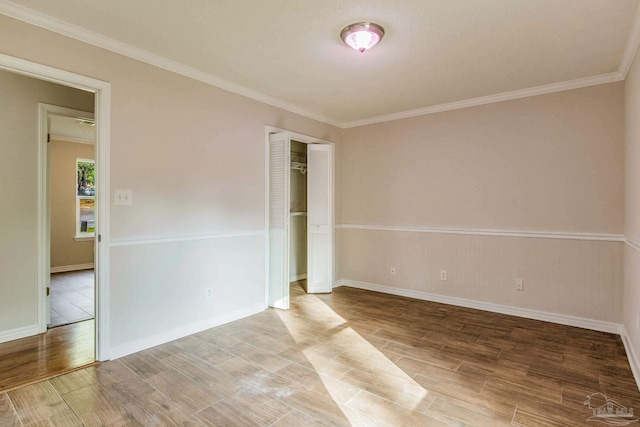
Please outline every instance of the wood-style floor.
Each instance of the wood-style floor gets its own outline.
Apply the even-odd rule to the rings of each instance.
[[[80,322],[48,330],[47,333],[8,342],[0,344],[0,426],[4,426],[2,415],[2,391],[12,389],[18,386],[31,383],[54,376],[91,363],[95,362],[94,325],[94,319]]]
[[[348,288],[339,288],[331,295],[306,295],[296,286],[290,311],[271,310],[157,347],[5,393],[0,393],[0,425],[124,425],[307,426],[311,425],[364,426],[499,426],[503,425],[558,426],[599,425],[586,420],[594,413],[584,402],[596,391],[626,407],[640,408],[640,394],[632,376],[620,338],[610,334]],[[593,407],[605,402],[601,394],[590,398]]]

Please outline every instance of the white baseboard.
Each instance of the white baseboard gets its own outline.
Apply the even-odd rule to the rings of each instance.
[[[28,326],[22,327],[0,332],[0,343],[11,341],[35,335],[39,333],[38,326],[37,324]]]
[[[502,305],[480,301],[423,292],[389,287],[380,285],[363,282],[342,279],[339,286],[345,286],[390,294],[446,304],[476,309],[555,323],[599,331],[617,334],[621,334],[622,330],[622,325],[616,323],[584,318],[573,316]]]
[[[290,282],[298,281],[300,280],[307,279],[307,274],[305,273],[306,274],[302,274],[295,276],[291,276],[290,278]]]
[[[71,265],[63,266],[51,267],[50,271],[51,273],[55,273],[84,270],[96,268],[94,263],[88,263],[86,264]]]
[[[176,328],[131,342],[110,348],[109,357],[112,360],[181,338],[218,326],[256,314],[263,311],[267,308],[264,304],[258,304],[253,306],[209,319]]]
[[[624,345],[627,356],[634,378],[640,391],[640,364],[637,357],[625,326],[623,324],[621,334],[622,341]]]
[[[325,286],[316,286],[314,287],[310,286],[309,286],[308,282],[307,285],[305,289],[306,293],[311,294],[326,294],[331,293],[331,290],[327,291]]]

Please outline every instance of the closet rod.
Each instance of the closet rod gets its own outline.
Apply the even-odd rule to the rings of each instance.
[[[298,162],[291,162],[291,169],[295,170],[299,170],[302,174],[306,174],[307,168],[307,164]]]

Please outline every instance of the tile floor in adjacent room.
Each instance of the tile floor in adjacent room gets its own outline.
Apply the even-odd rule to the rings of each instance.
[[[94,270],[84,270],[51,274],[50,293],[51,314],[49,328],[89,319],[93,319],[95,314],[94,289],[95,289]]]
[[[640,393],[635,383],[621,341],[617,335],[344,287],[325,295],[306,295],[298,285],[293,288],[290,311],[271,310],[118,359],[0,394],[0,425],[118,425],[307,426],[311,425],[358,426],[503,426],[592,426],[593,409],[607,404],[607,399],[627,408],[640,408]]]

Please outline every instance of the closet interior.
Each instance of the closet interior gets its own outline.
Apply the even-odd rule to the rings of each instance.
[[[289,240],[290,268],[290,283],[307,278],[307,144],[292,140],[291,145],[290,168],[291,168],[290,181],[290,236]],[[306,280],[303,285],[306,291]]]

